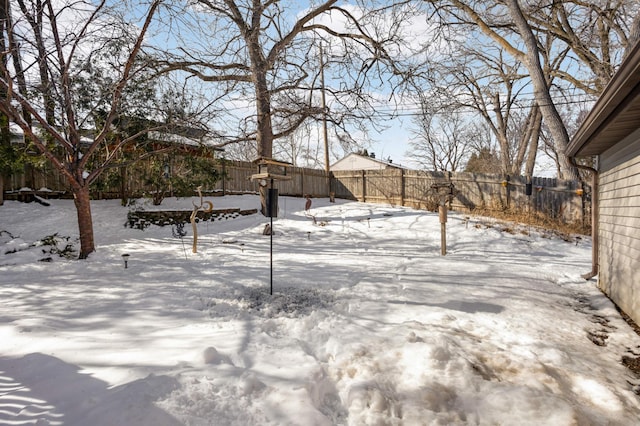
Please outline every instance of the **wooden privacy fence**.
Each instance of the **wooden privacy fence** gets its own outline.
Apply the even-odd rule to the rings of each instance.
[[[307,195],[314,197],[328,197],[328,192],[329,178],[327,174],[324,170],[313,169],[297,167],[288,167],[286,172],[290,179],[276,181],[274,186],[278,188],[281,195],[295,196],[300,197]],[[238,161],[225,161],[222,165],[216,166],[222,177],[211,190],[220,193],[250,193],[257,192],[258,185],[257,182],[251,180],[251,176],[257,173],[257,167],[254,163]]]
[[[555,179],[534,177],[531,181],[531,195],[527,195],[527,182],[525,177],[517,176],[506,179],[496,175],[488,175],[465,173],[435,172],[394,169],[351,171],[333,171],[332,189],[336,197],[378,203],[407,206],[419,209],[436,210],[438,199],[431,187],[436,184],[451,183],[455,186],[456,194],[449,208],[460,211],[487,211],[537,212],[554,219],[569,222],[588,222],[590,216],[586,210],[584,191],[580,182]]]
[[[508,180],[496,175],[418,171],[392,168],[381,170],[336,171],[328,174],[323,170],[295,167],[289,167],[286,172],[290,179],[276,182],[280,195],[326,197],[332,192],[336,198],[356,200],[375,203],[384,203],[421,209],[433,210],[437,209],[437,199],[431,187],[435,184],[452,183],[457,193],[449,207],[454,210],[472,212],[504,211],[538,213],[555,220],[588,224],[590,219],[588,194],[584,194],[581,182],[546,178],[533,178],[531,184],[531,195],[526,194],[526,178],[518,176],[512,177]],[[258,184],[249,178],[258,171],[256,165],[250,162],[224,161],[215,165],[222,177],[213,188],[202,188],[208,193],[232,194],[257,192]],[[4,182],[7,195],[25,186],[25,181],[29,181],[34,189],[46,188],[53,191],[68,191],[64,180],[53,168],[32,172],[28,179],[23,175],[13,176]],[[139,197],[153,190],[145,186],[139,177],[127,174],[126,190],[129,197]],[[92,193],[94,198],[118,198],[121,193],[120,188],[103,188]]]
[[[251,162],[223,160],[223,161],[212,160],[221,177],[213,187],[203,188],[205,193],[223,193],[236,194],[257,192],[257,183],[251,180],[251,176],[257,172],[257,166]],[[27,173],[15,174],[6,179],[4,188],[9,199],[22,188],[27,187],[37,191],[43,189],[57,193],[64,193],[70,197],[71,193],[64,177],[55,169],[47,165],[41,169],[30,169]],[[301,196],[308,195],[315,197],[328,196],[329,177],[324,170],[295,167],[289,167],[286,172],[292,179],[276,182],[281,195]],[[128,197],[134,198],[142,196],[156,190],[153,186],[145,184],[144,179],[130,172],[123,175],[126,180],[124,187]],[[92,195],[93,199],[112,198],[119,198],[122,194],[122,186],[115,184],[111,186],[102,184],[92,188]],[[137,165],[148,163],[151,161],[140,160]]]

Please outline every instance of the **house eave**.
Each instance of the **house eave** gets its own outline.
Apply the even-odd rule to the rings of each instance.
[[[640,43],[636,43],[623,62],[620,68],[607,86],[570,143],[567,149],[567,156],[572,157],[583,157],[601,154],[640,127]]]

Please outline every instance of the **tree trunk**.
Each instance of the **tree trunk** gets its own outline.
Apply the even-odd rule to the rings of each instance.
[[[45,11],[45,7],[39,7],[32,11],[30,11],[27,4],[22,0],[18,0],[19,6],[31,27],[33,32],[36,46],[39,58],[45,58],[48,54],[45,44],[43,25]],[[48,124],[55,125],[55,103],[49,78],[50,74],[49,63],[44,60],[39,60],[38,63],[39,74],[41,79],[39,89],[42,95],[45,115]]]
[[[506,135],[500,133],[497,138],[500,148],[500,168],[501,174],[505,175],[509,175],[511,172],[511,163],[509,146],[509,142]]]
[[[0,172],[0,205],[1,207],[4,203],[4,177]]]
[[[263,157],[272,158],[273,135],[273,131],[271,119],[271,108],[270,101],[271,101],[266,79],[265,72],[258,71],[256,77],[255,85],[256,91],[257,119],[257,141],[258,157]]]
[[[542,120],[542,116],[536,104],[536,111],[534,119],[533,128],[530,135],[529,144],[529,148],[528,155],[525,167],[525,174],[528,176],[533,176],[533,172],[535,165],[537,154],[541,130]]]
[[[512,169],[511,171],[513,175],[520,175],[524,161],[527,150],[530,143],[531,135],[532,130],[534,121],[537,114],[537,106],[538,105],[534,104],[528,113],[527,118],[524,124],[524,131],[519,139],[517,148],[518,148],[517,152],[516,157],[512,165]]]
[[[493,100],[494,104],[494,111],[496,118],[497,126],[496,128],[497,132],[496,137],[500,146],[500,151],[501,173],[505,175],[509,174],[511,170],[510,147],[507,134],[507,126],[501,108],[500,96],[496,93]]]
[[[554,141],[554,145],[562,168],[560,178],[564,179],[575,180],[578,176],[577,170],[570,162],[565,152],[569,144],[569,136],[560,116],[551,97],[540,59],[539,51],[536,39],[529,24],[523,14],[517,0],[507,0],[506,4],[522,38],[526,47],[526,56],[524,62],[530,74],[534,90],[534,95],[539,106],[544,120],[548,127]]]
[[[635,44],[640,42],[640,13],[636,15],[636,16],[632,22],[628,39],[628,43],[625,50],[624,57],[626,58],[635,45]]]
[[[113,160],[113,155],[96,161],[102,164],[90,173],[83,173],[104,144],[119,111],[120,104],[126,95],[126,86],[132,82],[140,70],[136,62],[145,38],[161,0],[153,0],[146,13],[141,15],[145,22],[135,37],[135,44],[121,53],[128,59],[114,68],[113,83],[110,89],[110,106],[102,104],[102,100],[95,99],[95,104],[87,105],[85,110],[89,111],[105,106],[104,122],[95,129],[95,136],[90,144],[81,143],[81,129],[83,121],[75,116],[73,88],[69,83],[72,79],[74,64],[82,54],[81,49],[70,49],[74,46],[83,46],[92,36],[91,28],[101,21],[108,7],[105,2],[97,2],[90,13],[83,13],[84,7],[78,3],[15,0],[20,6],[20,12],[10,13],[7,8],[15,1],[0,0],[4,9],[0,8],[0,13],[6,13],[4,30],[8,40],[13,41],[9,51],[14,63],[13,70],[7,66],[2,67],[0,85],[13,96],[0,96],[0,109],[10,117],[24,132],[26,146],[37,148],[72,188],[77,215],[80,240],[79,259],[85,259],[95,250],[89,188],[89,184],[98,177]],[[36,66],[41,73],[32,72],[28,74],[31,79],[28,87],[36,88],[42,97],[42,104],[27,91],[26,78],[22,63],[33,71]],[[19,58],[20,48],[19,41],[28,40],[28,46],[35,47],[38,54],[29,49],[29,58],[25,63]],[[69,13],[77,15],[79,20],[76,24],[77,32],[69,31],[64,18]],[[33,132],[30,120],[31,115],[40,125],[42,132]],[[17,109],[18,103],[24,111],[32,112],[21,117]],[[15,15],[20,24],[12,25],[9,19]],[[59,121],[54,119],[58,110],[61,114]],[[27,171],[25,179],[33,176]],[[8,55],[3,51],[2,61]],[[123,149],[118,143],[115,149]]]
[[[73,189],[74,201],[76,207],[80,240],[80,248],[79,259],[86,259],[95,249],[90,199],[89,186],[81,186],[81,187]]]
[[[121,166],[120,169],[120,194],[121,202],[122,206],[126,206],[128,203],[127,178],[128,180],[127,166]]]

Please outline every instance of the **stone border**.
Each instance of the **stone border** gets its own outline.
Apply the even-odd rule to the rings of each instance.
[[[143,230],[151,225],[162,226],[190,223],[190,218],[193,211],[187,210],[153,210],[151,211],[141,210],[139,211],[130,211],[127,215],[127,221],[124,226],[132,228]],[[236,217],[251,215],[257,213],[258,209],[242,210],[236,207],[232,209],[217,209],[210,212],[198,211],[196,217],[196,222],[204,221],[208,221],[212,222],[238,218]]]

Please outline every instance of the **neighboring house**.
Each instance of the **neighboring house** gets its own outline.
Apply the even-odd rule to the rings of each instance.
[[[399,169],[404,169],[405,167],[391,163],[393,162],[379,160],[371,157],[354,153],[351,153],[336,162],[329,167],[331,171],[362,170],[383,170],[392,168]]]
[[[215,147],[213,141],[209,138],[206,130],[198,128],[183,126],[165,126],[149,121],[144,122],[150,127],[155,126],[157,130],[150,130],[145,137],[138,140],[144,147],[131,143],[122,148],[124,152],[139,149],[140,156],[146,156],[153,152],[168,158],[171,163],[174,158],[185,157],[194,157],[215,158],[218,152],[225,152],[222,148]],[[15,173],[3,182],[0,190],[11,191],[16,191],[21,188],[38,188],[46,181],[52,181],[44,176],[51,171],[52,167],[48,166],[43,168],[29,168],[29,173]],[[23,131],[16,123],[10,122],[10,133],[11,143],[18,146],[23,145],[25,140]],[[80,142],[86,147],[93,143],[92,130],[85,130]],[[58,191],[63,191],[66,185],[63,179],[55,179]],[[34,132],[42,133],[43,129],[39,124],[34,123]],[[120,124],[131,124],[121,119]],[[41,155],[34,150],[31,154]],[[115,141],[109,142],[115,146]],[[164,167],[172,167],[168,165]]]
[[[188,154],[209,156],[211,152],[224,152],[224,149],[215,147],[214,142],[210,140],[205,129],[194,128],[183,126],[175,126],[164,128],[158,126],[160,130],[151,130],[147,133],[146,142],[155,150],[162,150],[168,148],[173,148]],[[14,123],[10,121],[10,135],[12,144],[24,144],[24,134],[22,129]],[[93,142],[91,131],[86,130],[81,140],[83,144],[88,145]],[[36,132],[42,132],[42,128],[36,122],[34,128]],[[149,125],[154,124],[149,121]]]
[[[627,55],[620,68],[603,92],[569,145],[567,153],[571,158],[597,156],[594,184],[593,208],[594,212],[594,268],[590,276],[598,275],[598,285],[618,306],[636,322],[640,325],[640,42]]]

